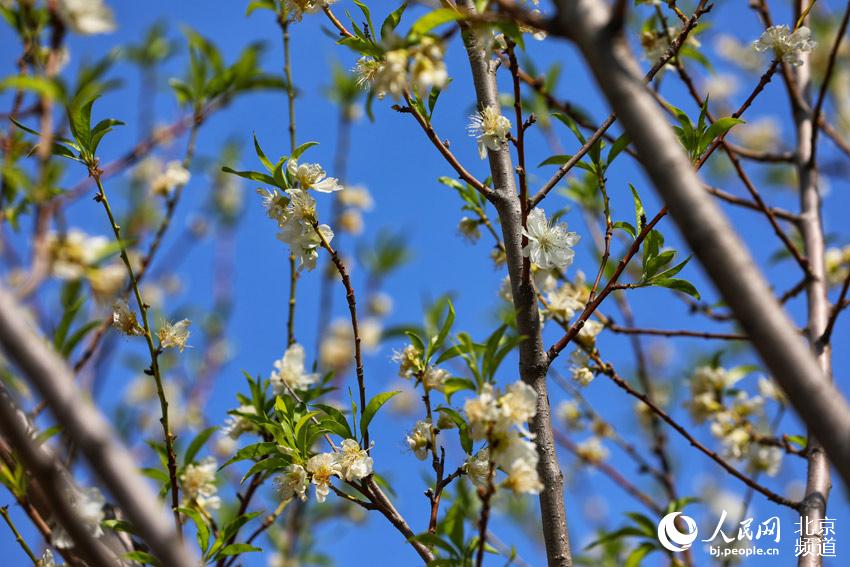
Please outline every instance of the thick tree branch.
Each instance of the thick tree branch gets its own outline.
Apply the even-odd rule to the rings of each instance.
[[[563,490],[563,476],[558,462],[552,428],[546,378],[548,361],[542,342],[536,292],[530,278],[524,276],[522,246],[523,208],[518,197],[510,148],[506,146],[498,151],[488,151],[489,162],[493,183],[493,194],[490,199],[499,214],[516,317],[518,333],[527,338],[519,344],[519,367],[521,379],[536,389],[537,395],[537,414],[530,423],[540,457],[538,469],[544,488],[540,495],[540,505],[544,537],[549,565],[567,566],[573,564],[567,527]],[[463,38],[470,64],[478,108],[500,107],[495,75],[495,67],[479,36],[469,25],[461,24]],[[465,1],[462,5],[463,9],[471,13],[474,9],[471,2]]]
[[[761,273],[726,218],[708,196],[660,110],[642,82],[637,64],[624,38],[607,31],[608,11],[604,5],[586,0],[560,0],[560,31],[578,44],[596,79],[630,137],[649,176],[664,200],[687,242],[708,273],[763,359],[803,419],[825,443],[827,451],[847,484],[850,484],[850,407],[835,387],[830,384],[817,362],[795,331],[791,321],[773,297]]]
[[[93,470],[115,499],[140,536],[149,545],[151,550],[164,564],[177,567],[191,567],[198,563],[181,541],[159,505],[159,500],[137,470],[134,457],[120,444],[111,427],[99,411],[85,401],[85,397],[75,386],[73,375],[65,364],[26,323],[29,318],[6,290],[0,289],[0,342],[8,358],[16,364],[45,400],[56,418],[90,463]]]

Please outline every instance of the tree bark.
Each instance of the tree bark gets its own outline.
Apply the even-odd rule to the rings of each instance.
[[[539,455],[538,471],[544,487],[539,498],[548,565],[569,566],[573,564],[567,527],[563,488],[563,477],[557,457],[551,419],[546,380],[549,362],[542,341],[536,291],[529,276],[523,277],[522,232],[523,221],[520,200],[517,192],[510,150],[506,144],[500,151],[488,151],[494,192],[490,199],[498,213],[503,237],[517,323],[518,334],[526,338],[519,344],[519,367],[521,379],[536,389],[537,395],[537,412],[529,426],[534,435]],[[489,106],[500,108],[495,75],[496,68],[476,32],[469,26],[463,25],[463,39],[468,53],[479,110]],[[469,3],[464,4],[469,11],[473,9]]]
[[[13,362],[35,387],[48,405],[57,421],[86,457],[92,470],[115,499],[137,532],[163,564],[176,567],[193,567],[198,562],[180,539],[164,512],[156,495],[138,471],[133,457],[118,440],[111,427],[101,413],[86,400],[86,395],[76,387],[73,374],[62,359],[50,348],[44,338],[36,334],[28,325],[29,317],[6,290],[0,288],[0,342],[9,360]]]
[[[699,179],[655,101],[642,83],[640,70],[620,30],[609,26],[610,10],[602,3],[589,0],[558,0],[557,31],[573,40],[579,47],[595,78],[632,141],[642,165],[667,206],[681,233],[755,346],[765,364],[787,395],[791,403],[815,436],[823,442],[827,453],[838,469],[845,483],[850,487],[850,408],[846,400],[830,382],[815,357],[797,333],[795,325],[779,305],[754,261],[724,215],[703,190]]]
[[[818,171],[813,161],[812,132],[813,122],[810,89],[810,52],[799,54],[803,64],[797,67],[794,72],[799,98],[808,102],[809,109],[801,108],[791,100],[796,130],[796,165],[798,176],[800,200],[800,228],[803,241],[803,251],[807,258],[813,277],[806,283],[807,311],[807,324],[810,346],[825,376],[831,377],[831,359],[830,346],[823,344],[820,339],[826,328],[830,311],[824,261],[825,248],[821,212],[821,198],[818,186]],[[799,511],[804,528],[810,521],[816,533],[825,516],[831,484],[829,465],[823,446],[809,428],[807,448],[807,472],[806,493]],[[821,553],[804,553],[798,559],[798,567],[813,567],[822,565]],[[811,537],[816,541],[816,549],[820,549],[820,534]]]

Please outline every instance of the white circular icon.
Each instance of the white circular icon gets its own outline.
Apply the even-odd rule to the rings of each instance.
[[[689,549],[697,537],[697,528],[695,520],[688,516],[680,514],[682,512],[672,512],[661,519],[658,525],[657,534],[659,540],[663,547],[673,552],[681,552]],[[686,524],[687,533],[683,533],[679,531],[675,524],[675,518],[681,515],[681,520]]]

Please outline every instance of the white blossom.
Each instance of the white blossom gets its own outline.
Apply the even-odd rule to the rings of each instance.
[[[184,186],[189,182],[191,176],[189,171],[183,165],[181,161],[169,161],[164,170],[152,181],[151,190],[153,194],[166,197],[170,196],[176,188]]]
[[[444,49],[441,43],[429,36],[425,36],[420,43],[412,49],[411,80],[412,84],[418,89],[420,96],[424,96],[430,88],[443,89],[449,84],[449,77],[444,60]]]
[[[584,308],[583,294],[583,290],[569,283],[564,283],[563,285],[547,293],[546,298],[546,313],[563,321],[569,321],[576,313]]]
[[[307,373],[305,370],[305,352],[302,345],[295,343],[288,347],[283,357],[275,362],[270,381],[275,394],[278,395],[288,392],[287,387],[290,389],[302,390],[307,388],[318,381],[319,375],[316,373]]]
[[[349,482],[360,480],[372,474],[373,470],[373,460],[368,454],[366,450],[361,448],[355,439],[346,439],[341,444],[340,451],[337,456],[340,469],[340,476]]]
[[[341,476],[341,469],[337,457],[331,453],[320,453],[310,458],[307,462],[306,469],[311,475],[311,482],[316,486],[316,500],[321,503],[324,502],[330,490],[330,484],[332,476]]]
[[[400,351],[394,351],[392,357],[392,361],[399,364],[399,376],[405,378],[409,378],[420,371],[422,366],[421,358],[422,354],[414,345],[410,344]]]
[[[222,433],[233,439],[237,439],[241,434],[252,430],[255,426],[251,421],[240,414],[257,415],[256,409],[253,405],[243,404],[237,409],[235,414],[230,415],[222,429]]]
[[[144,335],[145,331],[140,325],[137,320],[135,312],[131,310],[126,301],[119,299],[113,303],[113,320],[112,325],[121,332],[129,336],[137,336]]]
[[[579,404],[574,400],[562,400],[556,408],[556,416],[570,429],[577,430],[581,428],[581,423],[582,413]]]
[[[423,378],[423,387],[441,392],[444,391],[446,380],[451,377],[451,373],[443,369],[435,367],[429,366],[424,373]]]
[[[273,220],[277,221],[279,225],[283,223],[286,217],[287,207],[289,203],[288,197],[275,189],[267,189],[261,188],[256,190],[261,198],[262,205],[266,210],[268,217]]]
[[[162,325],[158,333],[158,337],[162,348],[178,348],[181,353],[187,347],[186,343],[190,335],[189,328],[190,320],[184,319],[174,323],[166,323]]]
[[[468,476],[471,482],[477,487],[482,488],[487,486],[490,470],[489,449],[483,448],[474,455],[469,457],[463,466],[465,472]]]
[[[498,151],[507,143],[507,138],[512,126],[510,120],[501,114],[497,106],[489,105],[470,117],[468,129],[469,134],[477,139],[479,154],[482,160],[487,157],[487,150]]]
[[[287,500],[297,496],[300,500],[305,501],[307,497],[306,492],[308,484],[306,470],[299,464],[291,464],[285,468],[283,472],[274,478],[274,484],[281,499]]]
[[[506,392],[500,399],[500,403],[501,409],[506,418],[513,424],[518,425],[522,425],[536,415],[537,411],[537,393],[533,387],[521,381],[519,381],[507,386]]]
[[[582,386],[588,386],[595,376],[593,371],[588,366],[590,360],[586,353],[580,349],[576,349],[571,355],[570,360],[571,361],[570,370],[572,379]]]
[[[776,475],[779,471],[783,456],[783,450],[777,447],[758,445],[753,444],[750,448],[748,459],[748,469],[754,473],[764,473],[771,477]]]
[[[277,236],[279,240],[289,244],[301,267],[310,270],[315,268],[318,257],[318,249],[323,245],[322,238],[325,243],[330,243],[334,236],[333,232],[327,224],[317,225],[315,213],[316,201],[303,189],[292,189],[288,191],[290,199],[283,217],[279,222],[280,230]]]
[[[342,191],[337,194],[337,198],[342,205],[356,208],[365,211],[371,210],[374,206],[374,202],[370,193],[364,186],[345,186]]]
[[[473,439],[484,439],[495,429],[505,429],[508,425],[504,420],[498,404],[498,393],[491,384],[485,383],[477,397],[466,400],[464,407],[470,426],[470,433]]]
[[[794,66],[802,65],[801,53],[808,52],[814,49],[817,43],[811,40],[811,32],[808,27],[802,26],[792,32],[787,25],[774,25],[764,31],[760,38],[753,42],[753,47],[756,51],[761,52],[772,50],[779,59]]]
[[[467,217],[463,217],[458,224],[458,233],[470,243],[475,243],[480,238],[481,234],[479,226],[480,226],[480,222],[475,219]]]
[[[426,419],[417,421],[412,431],[407,435],[406,440],[408,446],[419,460],[424,460],[427,456],[432,444],[432,426],[431,421]]]
[[[372,69],[370,81],[378,98],[382,99],[388,94],[398,101],[408,84],[407,74],[408,52],[404,49],[397,49],[387,52],[384,56],[383,61],[366,65]]]
[[[523,250],[523,255],[528,258],[539,267],[545,270],[555,268],[563,271],[572,263],[574,256],[573,246],[577,244],[580,238],[576,233],[567,231],[567,225],[563,223],[552,225],[548,222],[544,210],[535,207],[528,215],[526,226],[522,231],[524,236],[528,239],[528,243]]]
[[[116,28],[112,10],[101,0],[61,0],[58,7],[60,16],[64,23],[74,32],[84,35],[104,34],[113,32]]]
[[[577,446],[577,455],[584,460],[592,464],[598,464],[607,459],[610,453],[598,437],[591,437]]]
[[[313,14],[318,12],[324,7],[333,4],[336,0],[284,0],[284,4],[287,16],[290,21],[301,21],[304,14]]]
[[[53,553],[50,548],[45,548],[40,558],[36,564],[36,567],[57,567]]]
[[[198,463],[188,464],[180,477],[181,485],[186,499],[204,510],[216,509],[220,507],[221,501],[217,493],[216,479],[217,463],[214,457],[208,457]]]
[[[86,531],[94,538],[98,538],[104,533],[100,525],[104,518],[104,513],[103,509],[105,502],[103,495],[97,487],[82,488],[70,487],[65,496],[76,513]],[[74,547],[74,541],[61,525],[53,528],[51,544],[58,549],[68,549]]]
[[[513,463],[507,471],[507,476],[503,484],[518,494],[538,494],[542,491],[544,487],[539,477],[538,471],[535,466],[526,461],[518,460]]]
[[[311,163],[306,163],[298,164],[297,160],[291,159],[287,162],[287,170],[292,179],[298,183],[298,188],[305,190],[310,189],[324,193],[329,193],[342,190],[342,186],[338,182],[336,178],[328,177],[323,169],[319,164]]]
[[[45,243],[51,262],[51,271],[53,276],[65,280],[72,280],[81,278],[99,261],[109,252],[110,240],[102,236],[90,236],[80,230],[73,228],[63,235],[52,232],[48,233],[45,239]]]

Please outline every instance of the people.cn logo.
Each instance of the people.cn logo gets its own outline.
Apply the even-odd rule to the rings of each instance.
[[[697,528],[695,520],[690,517],[685,515],[681,515],[681,512],[672,512],[661,519],[658,525],[657,534],[658,539],[662,546],[668,550],[674,552],[681,552],[689,549],[697,537]],[[675,519],[680,516],[686,527],[687,533],[681,533],[675,524]]]

